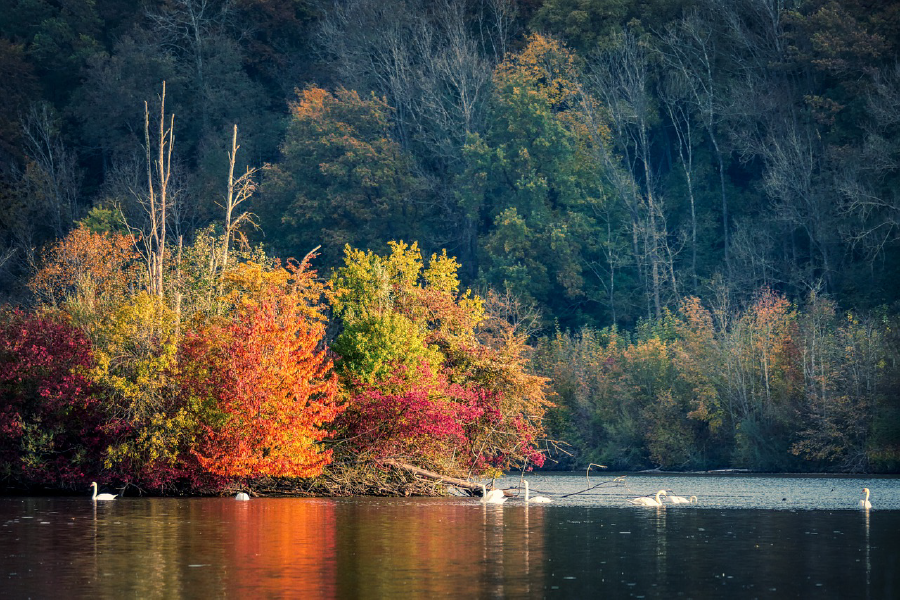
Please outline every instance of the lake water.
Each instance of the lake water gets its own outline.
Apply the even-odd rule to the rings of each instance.
[[[104,503],[82,498],[0,498],[0,598],[216,598],[419,598],[428,597],[523,598],[900,598],[900,478],[628,475],[623,482],[610,482],[613,476],[529,475],[531,491],[553,498],[552,504],[526,506],[519,497],[491,507],[473,498],[421,498],[257,499],[250,500],[126,498]],[[659,488],[698,498],[697,505],[645,508],[628,505],[628,498],[654,494]],[[871,488],[872,511],[857,509],[862,487]],[[518,486],[519,478],[497,480],[505,488]]]

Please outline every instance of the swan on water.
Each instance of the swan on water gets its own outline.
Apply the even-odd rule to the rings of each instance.
[[[92,500],[96,501],[97,500],[105,501],[108,500],[116,500],[117,496],[113,494],[106,493],[98,494],[98,486],[96,482],[92,482],[91,486],[93,489],[93,493]]]
[[[501,490],[493,490],[487,493],[486,487],[481,483],[482,492],[482,496],[481,503],[500,504],[506,501],[507,499],[503,491]]]
[[[660,507],[664,505],[660,500],[660,495],[668,495],[665,490],[660,490],[655,494],[655,499],[650,497],[643,497],[635,498],[628,501],[631,503],[637,505],[651,507]]]
[[[247,493],[243,492],[238,492],[235,497],[235,500],[242,501],[249,501],[250,497]]]
[[[690,496],[689,498],[673,495],[667,495],[667,499],[673,504],[697,504],[698,501],[696,496]]]
[[[865,493],[865,499],[859,501],[860,508],[865,509],[871,509],[872,506],[869,500],[870,492],[869,488],[863,488],[863,492]]]
[[[536,496],[532,498],[529,497],[529,484],[527,480],[524,481],[525,491],[525,502],[538,503],[549,503],[552,501],[548,498],[543,496]]]

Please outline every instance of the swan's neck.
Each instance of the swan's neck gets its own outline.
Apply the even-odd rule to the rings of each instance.
[[[92,500],[95,500],[97,496],[98,492],[98,487],[96,483],[93,483],[91,487],[92,487],[93,491]]]
[[[525,486],[525,501],[527,502],[529,499],[529,485],[527,481],[527,479],[524,484]]]
[[[866,498],[866,502],[870,501],[869,500],[870,492],[869,488],[865,489]]]

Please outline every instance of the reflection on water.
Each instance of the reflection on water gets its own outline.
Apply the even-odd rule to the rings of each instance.
[[[871,598],[871,555],[870,532],[870,510],[866,509],[864,512],[865,547],[866,583],[866,597]]]
[[[395,596],[402,591],[415,591],[415,595],[446,597],[476,590],[487,595],[514,597],[530,596],[541,591],[542,568],[545,561],[543,549],[543,513],[532,507],[520,507],[516,510],[507,510],[505,506],[484,505],[476,500],[465,502],[361,499],[337,501],[339,540],[336,557],[339,576],[338,591],[340,597],[378,598]]]
[[[593,503],[528,506],[516,498],[498,506],[481,504],[477,499],[255,499],[247,503],[226,499],[125,499],[96,505],[85,498],[0,499],[0,596],[51,598],[65,590],[67,597],[297,597],[302,598],[473,597],[755,597],[900,598],[900,555],[894,545],[900,537],[900,510],[793,510],[610,506],[607,497]],[[532,487],[552,493],[577,484],[573,481],[543,481],[535,475]],[[880,484],[883,505],[895,501],[897,479]],[[743,483],[729,492],[725,483],[715,482],[724,497],[740,497]],[[795,498],[817,493],[820,481],[807,490],[793,489]],[[670,487],[655,480],[646,482],[648,488]],[[698,485],[684,479],[673,483],[684,488]],[[616,490],[624,498],[633,490]]]
[[[548,531],[547,552],[556,557],[559,548],[567,548],[565,564],[551,573],[550,582],[566,597],[629,596],[652,598],[667,596],[704,598],[717,597],[751,598],[755,597],[900,598],[900,555],[893,546],[900,537],[900,516],[895,512],[870,514],[873,525],[870,538],[865,538],[865,514],[849,512],[727,511],[681,511],[670,509],[623,510],[574,508],[561,510],[568,519]]]
[[[252,598],[278,595],[285,581],[296,582],[292,589],[305,597],[330,597],[335,595],[336,574],[334,561],[325,558],[335,556],[335,530],[334,503],[327,501],[310,501],[294,502],[263,501],[254,503],[216,502],[210,516],[222,523],[234,518],[234,532],[216,541],[225,547],[225,563],[234,570],[234,581],[222,586],[221,592],[236,592],[243,597]],[[217,583],[227,583],[227,577],[216,577]]]

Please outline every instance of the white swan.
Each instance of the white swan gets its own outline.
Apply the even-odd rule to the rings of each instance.
[[[668,495],[665,490],[660,490],[655,494],[655,499],[650,497],[643,497],[635,498],[628,501],[631,503],[637,505],[651,507],[660,507],[664,505],[660,500],[660,495]]]
[[[667,495],[667,499],[673,504],[697,504],[698,501],[696,496],[690,496],[690,498],[687,498],[679,496],[671,496]]]
[[[860,509],[871,509],[872,506],[869,500],[870,492],[869,488],[863,488],[863,492],[865,493],[865,499],[859,501]]]
[[[525,502],[538,503],[549,503],[552,501],[548,498],[543,496],[536,496],[532,498],[529,497],[529,484],[527,480],[524,481],[525,489]]]
[[[93,489],[93,493],[92,500],[96,501],[97,500],[105,501],[110,500],[116,500],[117,496],[112,494],[106,493],[98,494],[98,486],[96,482],[92,482],[91,486]]]
[[[249,501],[250,497],[247,493],[243,492],[238,492],[235,497],[235,500],[242,501]]]
[[[501,490],[493,490],[487,493],[485,485],[481,484],[482,492],[482,496],[481,503],[500,504],[506,501],[507,499],[503,491]]]

